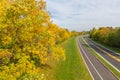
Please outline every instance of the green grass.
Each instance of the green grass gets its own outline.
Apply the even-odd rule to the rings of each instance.
[[[120,54],[120,48],[109,46],[103,43],[96,41],[92,39],[91,40],[107,48]]]
[[[63,47],[63,48],[65,51],[66,56],[66,60],[64,61],[58,61],[58,62],[51,58],[49,60],[47,64],[48,65],[43,66],[43,68],[41,68],[41,73],[45,74],[46,80],[92,80],[92,79],[85,65],[84,61],[83,61],[78,49],[76,41],[76,37],[73,37],[69,39],[60,44],[59,46]]]
[[[77,47],[76,41],[76,37],[73,37],[68,40],[64,42],[59,46],[62,46],[64,48],[66,55],[66,61],[62,62],[64,61],[59,62],[56,67],[55,69],[55,73],[54,71],[55,74],[54,77],[55,75],[55,80],[92,80],[90,75],[83,61],[81,55],[80,57],[79,51]]]
[[[91,51],[96,58],[100,61],[110,70],[119,78],[120,78],[120,72],[119,72],[109,64],[99,55],[98,54],[98,53],[89,46],[83,38],[80,40],[87,45],[89,50]]]

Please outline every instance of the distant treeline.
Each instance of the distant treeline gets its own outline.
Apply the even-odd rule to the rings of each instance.
[[[120,49],[120,27],[113,28],[111,27],[100,27],[99,29],[93,28],[90,32],[90,38],[95,39],[93,40],[101,42],[110,46],[117,47],[119,47]]]

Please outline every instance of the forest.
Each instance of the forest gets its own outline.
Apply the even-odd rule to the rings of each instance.
[[[108,45],[108,46],[115,47],[119,47],[120,49],[120,27],[112,28],[114,27],[100,27],[99,29],[93,28],[90,32],[90,36],[88,36],[96,41],[101,42]]]

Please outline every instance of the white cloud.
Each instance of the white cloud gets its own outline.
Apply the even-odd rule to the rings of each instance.
[[[67,29],[73,30],[77,30],[79,31],[84,30],[88,30],[92,28],[94,26],[110,26],[108,25],[113,26],[119,26],[120,20],[120,4],[119,6],[120,0],[103,0],[105,1],[101,0],[46,0],[47,4],[47,8],[49,12],[50,12],[52,16],[52,20],[57,24],[62,27],[69,28]]]

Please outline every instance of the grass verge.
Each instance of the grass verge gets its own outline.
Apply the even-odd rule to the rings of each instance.
[[[49,61],[48,64],[51,64],[45,68],[44,66],[42,70],[41,68],[41,73],[45,74],[46,80],[92,80],[92,79],[87,69],[83,60],[82,61],[82,57],[79,53],[79,52],[76,42],[76,37],[73,37],[69,39],[60,44],[59,46],[63,47],[63,48],[65,51],[66,56],[66,60],[64,61],[59,61],[59,62],[52,60],[52,57]]]
[[[99,55],[95,50],[94,51],[82,37],[81,40],[81,41],[87,45],[89,50],[93,53],[94,56],[106,66],[112,73],[116,75],[116,78],[117,76],[120,80],[120,72],[119,72],[107,62],[106,62],[104,58]]]
[[[62,62],[59,62],[57,66],[56,67],[56,73],[55,71],[56,75],[55,73],[56,79],[57,80],[92,80],[90,75],[83,61],[81,55],[80,57],[79,51],[77,47],[76,41],[76,37],[73,37],[61,44],[61,45],[64,49],[66,53],[66,61]]]

